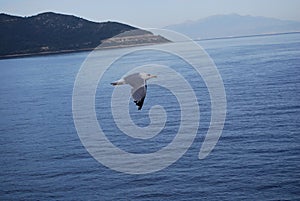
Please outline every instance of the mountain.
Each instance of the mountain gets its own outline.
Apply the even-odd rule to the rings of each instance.
[[[0,14],[0,57],[7,57],[17,55],[26,55],[46,53],[65,52],[85,50],[90,50],[96,47],[104,41],[125,32],[130,31],[131,37],[148,38],[142,42],[144,43],[150,43],[167,42],[163,37],[155,36],[150,32],[138,29],[134,27],[116,22],[103,22],[101,23],[89,21],[75,16],[48,12],[29,17],[21,17],[4,14]],[[131,39],[131,45],[137,45],[141,42],[135,40]],[[116,42],[114,45],[117,46]]]
[[[282,20],[272,18],[249,16],[250,15],[244,16],[236,14],[230,14],[228,15],[218,15],[212,16],[202,19],[195,21],[189,21],[184,23],[172,25],[165,27],[167,29],[173,30],[184,34],[194,39],[202,38],[203,39],[223,37],[244,36],[248,35],[267,34],[275,33],[296,32],[300,31],[300,22],[296,21]]]

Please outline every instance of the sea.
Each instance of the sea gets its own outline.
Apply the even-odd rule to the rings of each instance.
[[[168,200],[176,201],[192,200],[300,200],[300,33],[285,34],[206,40],[196,41],[213,61],[222,81],[226,95],[226,116],[220,137],[210,154],[202,160],[198,158],[199,151],[210,127],[212,103],[210,93],[203,77],[195,77],[196,72],[189,73],[182,69],[185,64],[177,56],[164,58],[161,52],[141,51],[115,62],[114,70],[105,70],[110,75],[98,84],[95,94],[95,112],[98,124],[107,135],[107,139],[119,149],[134,155],[154,153],[169,146],[179,129],[181,111],[177,104],[190,101],[191,97],[187,96],[182,100],[177,100],[173,91],[148,80],[148,91],[142,110],[138,111],[130,96],[130,87],[123,87],[125,103],[134,124],[142,128],[151,124],[152,107],[158,104],[165,109],[166,120],[164,129],[156,135],[145,139],[126,135],[116,126],[109,99],[114,88],[108,82],[118,80],[128,66],[141,65],[154,62],[158,57],[164,66],[170,65],[183,76],[193,89],[200,109],[200,119],[193,139],[187,149],[180,157],[164,167],[148,172],[139,172],[134,169],[129,172],[123,171],[95,158],[86,147],[74,120],[74,87],[80,70],[87,62],[90,52],[49,55],[0,60],[0,200],[137,200],[141,201]],[[117,50],[100,50],[97,54],[114,57]],[[157,80],[166,78],[167,74],[159,74]],[[196,52],[190,50],[189,55],[197,57]]]

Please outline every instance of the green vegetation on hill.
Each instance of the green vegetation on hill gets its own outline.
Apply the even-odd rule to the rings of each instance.
[[[128,31],[136,30],[137,35],[148,35],[152,33],[127,25],[115,22],[101,22],[103,23],[92,22],[75,16],[52,13],[53,12],[48,12],[29,17],[20,17],[4,14],[0,14],[0,57],[5,57],[13,55],[21,55],[46,53],[63,52],[85,50],[89,50],[94,48],[101,44],[103,40],[108,39],[121,33]]]

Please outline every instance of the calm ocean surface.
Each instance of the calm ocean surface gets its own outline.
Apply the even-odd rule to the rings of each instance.
[[[227,98],[227,116],[222,136],[211,154],[203,160],[198,160],[198,153],[209,126],[210,112],[209,96],[204,83],[191,77],[190,81],[200,85],[196,94],[200,100],[201,120],[197,135],[191,147],[177,162],[158,172],[142,175],[131,175],[114,171],[97,162],[87,151],[82,144],[76,132],[72,114],[72,93],[76,76],[88,53],[80,53],[0,60],[0,200],[300,200],[300,34],[279,35],[204,41],[199,42],[213,59],[223,79]],[[116,145],[129,152],[140,153],[156,151],[167,145],[174,136],[171,129],[162,137],[157,136],[157,141],[144,142],[129,140],[119,135],[107,137]],[[163,90],[154,85],[150,85],[142,114],[147,114],[151,106],[158,103],[171,109],[176,107],[177,101],[168,91],[158,94],[153,91]],[[96,98],[97,118],[105,118],[105,101],[98,92]],[[178,121],[178,111],[171,110],[172,114],[167,123],[171,126]],[[133,120],[139,125],[144,126],[137,115],[135,106],[131,104]],[[136,59],[148,58],[148,52],[140,52]],[[169,60],[170,64],[176,65],[176,61]],[[117,73],[113,80],[119,78]],[[104,119],[102,123],[110,123]],[[106,87],[111,91],[111,85]]]

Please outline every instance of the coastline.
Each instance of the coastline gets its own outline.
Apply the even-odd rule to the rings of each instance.
[[[28,53],[21,54],[3,55],[0,56],[0,60],[6,59],[19,58],[38,56],[42,56],[60,54],[64,54],[82,52],[86,52],[96,50],[98,51],[112,49],[126,48],[142,46],[146,46],[172,42],[160,36],[153,35],[151,34],[146,34],[148,35],[133,36],[129,36],[115,37],[107,39],[101,42],[101,44],[96,47],[92,48],[81,48],[69,50],[44,51],[40,52]]]
[[[0,56],[0,60],[8,59],[19,58],[30,57],[39,56],[43,56],[59,54],[64,54],[80,52],[91,51],[95,48],[87,48],[85,49],[68,50],[53,51],[45,52],[29,53],[20,54],[6,55]]]
[[[68,50],[52,51],[44,52],[32,53],[20,54],[8,55],[0,56],[0,60],[18,58],[32,57],[39,56],[44,56],[60,54],[78,53],[81,52],[89,52],[94,50],[98,51],[102,51],[112,49],[128,48],[132,47],[147,46],[161,44],[163,43],[142,43],[144,44],[128,45],[119,45],[115,46],[105,47],[97,48],[99,47],[93,48],[88,48],[80,49]]]
[[[103,46],[99,48],[102,44],[97,47],[93,48],[86,48],[69,50],[49,51],[33,53],[17,54],[0,56],[0,60],[18,58],[30,57],[39,56],[43,56],[59,54],[64,54],[82,52],[87,52],[95,50],[99,51],[104,50],[112,49],[127,48],[133,47],[144,46],[160,44],[169,42],[173,42],[171,41],[150,42],[149,41],[148,42],[140,43],[120,44],[105,46],[104,44]],[[236,36],[232,36],[222,37],[212,38],[194,39],[194,41],[203,41],[229,39],[245,38],[254,37],[259,37],[272,36],[281,35],[296,34],[300,34],[300,31],[297,31],[293,32],[274,33],[258,34],[252,35]],[[119,38],[116,39],[119,40]]]
[[[248,35],[234,36],[214,37],[216,38],[202,38],[194,39],[194,41],[202,41],[213,40],[230,39],[242,38],[253,37],[259,37],[270,36],[281,35],[296,34],[300,34],[300,31],[295,31],[291,32],[287,32],[273,33],[257,34]]]

